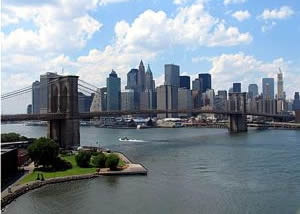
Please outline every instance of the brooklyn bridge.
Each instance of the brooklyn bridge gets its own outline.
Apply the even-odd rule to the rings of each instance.
[[[227,115],[229,119],[228,128],[229,132],[235,133],[247,131],[247,115],[260,116],[276,120],[283,121],[289,119],[289,116],[274,114],[267,114],[252,112],[247,112],[246,107],[246,93],[233,93],[229,94],[229,111],[205,110],[201,109],[181,110],[168,110],[164,109],[129,111],[106,111],[98,112],[80,113],[78,109],[78,91],[79,87],[88,89],[80,83],[81,81],[78,76],[73,76],[60,76],[49,79],[47,84],[48,90],[48,109],[47,113],[39,114],[23,114],[1,115],[1,122],[35,120],[48,121],[48,136],[59,143],[60,146],[66,148],[71,148],[80,145],[80,125],[79,121],[82,119],[92,119],[111,116],[116,117],[124,115],[141,115],[151,117],[153,117],[159,114],[184,113],[188,113],[192,115],[205,114],[214,114]],[[22,89],[1,95],[1,100],[16,97],[29,91],[31,89],[20,90]]]

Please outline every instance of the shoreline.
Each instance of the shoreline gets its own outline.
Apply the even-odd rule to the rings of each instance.
[[[122,170],[118,171],[111,171],[106,168],[100,169],[100,171],[98,172],[80,175],[65,176],[63,177],[50,178],[43,181],[38,180],[34,181],[24,184],[14,186],[15,190],[11,193],[6,193],[5,196],[1,196],[1,210],[6,209],[4,208],[19,197],[25,194],[30,191],[40,188],[44,186],[54,184],[67,182],[79,180],[92,179],[102,176],[110,176],[133,175],[147,175],[148,170],[140,163],[134,164],[127,156],[120,152],[114,152],[125,162],[128,167]]]

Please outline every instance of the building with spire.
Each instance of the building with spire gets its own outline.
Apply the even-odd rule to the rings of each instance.
[[[137,79],[137,84],[138,90],[139,92],[143,92],[145,89],[145,69],[142,59],[139,65]]]
[[[277,73],[277,99],[280,100],[285,100],[285,97],[283,87],[283,75],[280,68],[279,69],[279,73]]]
[[[149,65],[149,63],[147,69],[145,76],[145,89],[148,90],[154,91],[155,89],[155,80],[154,82],[152,72]]]

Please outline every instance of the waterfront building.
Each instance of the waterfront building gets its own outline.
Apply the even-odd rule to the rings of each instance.
[[[165,72],[165,81],[164,85],[170,85],[174,86],[178,88],[180,85],[180,67],[177,65],[171,64],[167,64],[164,66]]]
[[[32,104],[28,104],[27,107],[27,114],[32,114]]]
[[[263,78],[262,81],[263,95],[263,99],[274,99],[274,78]]]
[[[190,111],[191,110],[193,106],[192,97],[192,91],[186,88],[178,88],[178,110],[186,110]],[[190,116],[191,114],[192,113],[187,113],[185,114],[181,113],[177,116],[183,117],[181,116]]]
[[[257,84],[249,84],[248,89],[248,98],[249,98],[251,99],[256,97],[257,95],[258,97],[258,88]]]
[[[90,110],[92,102],[94,95],[93,93],[91,96],[86,95],[81,92],[78,92],[78,110],[80,113],[89,112],[90,112]]]
[[[36,81],[32,83],[32,113],[35,114],[39,114],[40,112],[40,82],[38,81]]]
[[[139,70],[137,69],[131,69],[127,74],[127,86],[124,88],[129,89],[137,90],[138,86],[138,74]]]
[[[140,98],[140,109],[143,110],[151,110],[156,109],[157,105],[157,94],[156,92],[152,90],[146,89],[145,91],[141,93]]]
[[[241,93],[241,83],[233,83],[233,93]]]
[[[107,88],[105,87],[101,88],[98,88],[96,92],[91,105],[90,112],[106,111],[107,103],[106,101],[107,97]]]
[[[136,92],[132,89],[128,89],[123,92],[121,92],[121,110],[124,111],[131,111],[136,110],[135,103],[135,94]]]
[[[284,84],[283,79],[283,75],[280,69],[279,68],[279,73],[277,73],[277,99],[280,100],[285,100],[285,97],[283,85]]]
[[[294,96],[293,107],[292,108],[294,111],[299,110],[300,110],[300,101],[299,92],[295,92]]]
[[[196,90],[201,91],[201,86],[202,88],[200,80],[198,79],[200,78],[196,78],[196,79],[192,81],[192,90]]]
[[[204,74],[199,74],[198,77],[200,82],[201,88],[200,87],[201,92],[206,92],[206,91],[211,89],[211,75],[208,73],[202,73]]]
[[[190,89],[190,77],[188,76],[180,76],[180,88],[183,88]]]
[[[227,108],[227,99],[225,99],[224,95],[220,95],[218,92],[218,96],[217,94],[214,98],[214,109],[218,111],[225,111]]]
[[[42,114],[44,113],[48,113],[48,83],[52,80],[50,79],[55,78],[59,76],[57,73],[47,72],[46,74],[40,75],[40,99],[39,97],[40,112],[38,112]]]
[[[139,92],[143,92],[145,89],[145,69],[142,59],[139,65],[137,79],[137,84],[138,90]]]
[[[177,110],[178,108],[178,87],[170,85],[162,85],[158,87],[157,88],[157,109],[160,110]],[[173,113],[166,113],[162,114],[158,114],[157,117],[160,118],[173,117],[177,117],[177,114]]]
[[[120,110],[121,104],[120,100],[121,92],[121,81],[117,74],[113,69],[112,71],[107,79],[107,111],[118,110]]]
[[[152,72],[149,65],[149,63],[147,69],[145,76],[145,90],[149,90],[154,91],[155,89],[155,80],[154,82]]]

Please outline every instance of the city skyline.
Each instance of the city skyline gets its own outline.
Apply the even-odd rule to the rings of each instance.
[[[258,85],[260,92],[262,88],[261,78],[274,78],[276,86],[278,67],[282,69],[284,80],[284,89],[288,99],[292,99],[300,81],[300,62],[297,47],[300,29],[296,27],[299,19],[299,3],[292,1],[265,2],[258,5],[251,1],[195,1],[189,0],[181,1],[177,0],[160,2],[154,1],[131,1],[121,0],[117,1],[105,0],[98,1],[81,1],[73,2],[45,1],[41,3],[34,1],[19,2],[13,1],[3,1],[2,6],[2,93],[30,85],[42,74],[49,72],[77,75],[99,87],[105,86],[107,77],[113,68],[121,79],[121,92],[125,89],[127,72],[132,68],[137,68],[142,58],[146,70],[149,63],[157,87],[164,82],[164,65],[173,63],[180,66],[181,75],[187,75],[191,77],[191,83],[201,73],[211,73],[214,90],[227,90],[231,87],[233,82],[242,82],[242,91],[247,91],[248,85],[254,83]],[[112,17],[113,12],[119,15]]]

